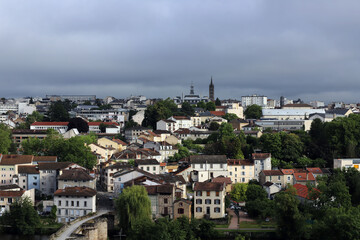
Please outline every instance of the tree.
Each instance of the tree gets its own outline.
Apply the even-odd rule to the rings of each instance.
[[[70,119],[68,125],[68,130],[75,128],[81,133],[87,133],[89,130],[89,126],[87,122],[81,118],[77,117]]]
[[[206,105],[206,110],[209,111],[215,111],[216,107],[214,102],[207,102]]]
[[[249,106],[248,106],[244,112],[246,119],[260,119],[262,116],[262,107],[258,105],[254,104]]]
[[[246,201],[246,193],[248,185],[249,184],[243,183],[238,183],[234,184],[232,189],[230,193],[231,199],[237,202],[242,202]]]
[[[265,190],[259,185],[255,184],[249,184],[248,188],[247,186],[246,197],[247,201],[253,201],[257,199],[262,200],[267,198],[267,194]]]
[[[1,123],[0,126],[0,153],[7,154],[8,154],[10,148],[12,143],[11,138],[11,132],[9,128],[5,125]]]
[[[66,105],[70,104],[68,103],[66,103],[66,104],[60,101],[59,101],[51,103],[49,109],[48,114],[47,114],[51,122],[65,122],[69,120],[69,115],[68,111],[65,106],[70,107]]]
[[[51,209],[50,216],[51,219],[55,222],[56,221],[57,207],[56,205],[53,205]]]
[[[165,99],[167,100],[162,100],[158,102],[157,101],[154,105],[148,106],[145,112],[144,119],[142,125],[146,127],[150,126],[151,128],[156,129],[156,125],[157,121],[171,117],[174,113],[178,111],[177,105],[169,98]]]
[[[33,124],[35,122],[39,122],[43,121],[44,117],[45,116],[36,111],[34,111],[34,112],[28,115],[26,119],[26,125],[28,129],[32,123]]]
[[[210,122],[209,129],[211,131],[217,131],[219,129],[220,125],[216,122],[212,121],[214,122]]]
[[[105,123],[100,123],[99,128],[101,132],[101,133],[105,133],[106,131],[106,127],[107,127]]]
[[[135,185],[130,187],[125,188],[116,200],[115,203],[116,212],[119,218],[120,228],[124,230],[126,234],[127,233],[132,230],[134,230],[137,222],[144,222],[151,221],[150,216],[151,218],[151,205],[149,197],[145,187],[139,185]]]
[[[215,103],[216,106],[221,106],[221,102],[219,98],[216,98]]]
[[[279,134],[277,133],[264,133],[260,138],[260,144],[263,152],[271,153],[272,157],[279,159],[283,159],[282,152],[282,147],[281,138]]]
[[[206,109],[206,103],[203,101],[201,101],[197,103],[197,107],[200,108]]]
[[[35,234],[35,230],[40,224],[40,219],[38,214],[33,207],[30,199],[27,197],[25,198],[21,198],[12,203],[10,207],[10,212],[5,212],[1,218],[1,223],[5,225],[10,225],[15,233],[19,233],[23,235],[31,235]]]
[[[224,117],[223,118],[227,120],[228,120],[229,123],[231,121],[239,118],[238,117],[236,114],[230,113],[226,113]]]
[[[181,111],[187,116],[194,116],[194,110],[191,104],[187,102],[184,102],[182,105]]]

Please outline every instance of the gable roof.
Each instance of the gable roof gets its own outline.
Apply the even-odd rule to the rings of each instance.
[[[124,146],[125,146],[129,145],[125,142],[119,139],[117,139],[113,138],[112,141],[113,141]]]
[[[225,112],[223,111],[210,111],[211,114],[217,116],[225,116]]]
[[[297,195],[298,196],[306,199],[313,200],[315,199],[310,199],[309,195],[309,191],[307,186],[300,184],[294,184],[293,186],[297,191],[296,193]],[[319,193],[321,192],[318,189],[314,188],[312,189],[316,191]]]
[[[194,191],[222,191],[224,188],[224,183],[216,182],[196,182],[194,186]]]
[[[227,164],[227,160],[226,155],[193,155],[189,157],[191,163],[220,163]]]
[[[297,180],[295,181],[315,181],[315,178],[311,172],[309,173],[295,173],[293,174],[295,179]]]
[[[6,191],[0,190],[0,197],[16,197],[14,198],[21,197],[25,192],[25,190],[13,191]]]
[[[268,158],[271,157],[271,153],[253,153],[252,155],[252,159],[255,160],[263,160]]]
[[[254,164],[254,162],[250,160],[234,159],[228,159],[227,162],[228,165],[238,165],[253,166]]]
[[[322,174],[323,173],[321,169],[317,167],[313,167],[315,168],[307,168],[305,169],[313,174]]]
[[[85,170],[81,169],[70,169],[68,170],[64,170],[62,174],[58,177],[58,180],[70,180],[75,181],[73,180],[82,181],[89,181],[94,179],[93,177],[88,174]]]
[[[261,171],[263,172],[265,176],[278,176],[285,175],[281,172],[283,171],[277,170],[265,170]]]
[[[144,186],[146,189],[149,195],[164,194],[172,194],[173,192],[174,186],[170,184],[161,184],[163,185],[148,186]]]
[[[36,162],[56,162],[57,160],[57,156],[34,156],[34,157],[33,161]]]
[[[30,174],[39,174],[39,171],[38,166],[34,165],[25,165],[21,166],[18,166],[18,172],[19,174],[23,173]]]
[[[96,195],[96,190],[86,187],[67,187],[63,189],[58,189],[54,194],[54,196],[82,196],[91,197]]]
[[[59,170],[64,169],[74,164],[75,163],[67,162],[57,162],[53,163],[43,162],[39,162],[38,165],[39,170]]]
[[[285,175],[291,175],[295,172],[294,169],[281,169],[282,173]]]
[[[25,164],[31,164],[34,158],[34,156],[32,155],[25,155],[7,154],[3,154],[0,163],[0,165],[8,165]]]
[[[159,162],[155,159],[136,159],[135,162],[138,165],[159,165]]]
[[[229,177],[225,177],[219,176],[210,180],[212,181],[210,182],[214,182],[225,183],[227,185],[232,184],[231,178]]]

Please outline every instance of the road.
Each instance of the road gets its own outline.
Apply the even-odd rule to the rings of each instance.
[[[108,210],[101,210],[96,213],[97,214],[82,220],[74,223],[67,227],[65,231],[56,239],[60,240],[64,240],[70,237],[71,234],[79,227],[84,223],[92,219],[96,218],[109,212]]]

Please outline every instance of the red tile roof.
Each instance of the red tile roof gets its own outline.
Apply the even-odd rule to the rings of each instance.
[[[119,126],[119,124],[115,122],[88,122],[88,125],[91,126],[99,126],[101,124],[108,125],[112,125]]]
[[[25,164],[31,164],[34,158],[34,156],[32,155],[16,155],[14,154],[10,155],[4,154],[1,159],[0,165],[8,165]]]
[[[282,173],[285,175],[291,175],[295,172],[294,169],[281,169]]]
[[[271,157],[271,153],[254,153],[253,152],[252,157],[255,161],[255,159],[263,160],[267,158]]]
[[[225,116],[225,112],[223,111],[210,111],[210,113],[216,116]]]
[[[112,139],[112,141],[113,141],[124,146],[125,146],[129,145],[123,141],[119,139]]]
[[[96,190],[86,187],[67,187],[64,189],[59,189],[53,194],[56,196],[82,196],[91,197],[97,194]]]
[[[281,172],[283,171],[277,170],[265,170],[261,171],[263,172],[265,176],[274,176],[285,175]]]
[[[228,165],[243,165],[252,166],[254,165],[253,161],[249,160],[232,159],[231,159],[228,159],[227,161]]]
[[[21,191],[0,191],[0,197],[21,197],[24,193],[26,191],[22,190],[19,190]]]
[[[307,170],[308,171],[314,174],[322,174],[323,173],[321,169],[319,168],[306,168]]]
[[[295,173],[293,174],[295,179],[297,180],[295,181],[315,181],[315,178],[312,173]]]
[[[179,120],[190,120],[190,118],[186,116],[173,116],[174,119]]]
[[[229,177],[217,177],[212,179],[211,178],[211,182],[216,182],[225,183],[227,185],[232,184],[231,178]]]
[[[307,186],[300,184],[294,184],[293,186],[297,191],[297,196],[307,199],[309,199],[310,200],[308,188]],[[316,191],[319,193],[321,192],[318,189],[314,188],[312,189]],[[313,199],[315,198],[311,199],[311,200],[315,200]]]

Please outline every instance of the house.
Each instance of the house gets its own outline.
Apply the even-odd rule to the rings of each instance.
[[[247,121],[243,119],[234,119],[229,122],[232,126],[234,130],[242,130],[244,126],[248,125],[248,121]]]
[[[114,153],[118,152],[116,151],[118,150],[110,146],[107,147],[103,146],[93,143],[92,143],[88,145],[92,153],[101,155],[100,156],[102,160],[103,158],[106,162]]]
[[[114,173],[118,172],[125,169],[130,169],[132,166],[127,163],[123,162],[119,162],[105,167],[101,175],[101,184],[104,189],[108,192],[114,192]]]
[[[21,188],[25,190],[34,189],[40,190],[40,173],[37,165],[22,165],[18,166],[18,183],[17,183]]]
[[[182,176],[183,178],[186,182],[186,183],[190,183],[191,181],[191,173],[193,170],[191,165],[189,164],[190,165],[180,166],[178,167],[177,171],[174,172],[174,175],[177,176]]]
[[[284,188],[284,175],[281,170],[262,170],[259,177],[259,181],[262,186],[263,184],[264,186],[265,182],[271,182],[275,184],[277,184],[281,187]]]
[[[155,159],[138,159],[136,160],[135,161],[135,166],[145,171],[155,175],[156,174],[160,174],[160,163]]]
[[[267,196],[269,199],[273,199],[274,194],[275,194],[281,191],[282,189],[280,185],[272,183],[273,182],[265,182],[263,185],[263,189],[267,192]]]
[[[204,218],[216,219],[225,217],[225,187],[223,183],[215,182],[196,182],[194,186],[194,218]]]
[[[228,175],[233,183],[247,183],[251,180],[255,178],[255,171],[254,162],[250,160],[231,159],[227,160]]]
[[[111,148],[115,149],[115,152],[119,152],[125,149],[126,149],[127,144],[119,139],[109,139],[105,137],[104,137],[97,139],[97,144],[105,148]]]
[[[313,175],[315,179],[319,176],[323,176],[324,174],[321,168],[315,167],[311,168],[306,168],[307,171],[313,174]]]
[[[209,181],[212,182],[219,182],[224,184],[226,193],[230,193],[232,189],[232,181],[230,177],[226,177],[221,176],[214,178]]]
[[[294,169],[280,169],[283,174],[284,186],[285,187],[287,185],[293,185],[294,183],[294,175],[293,175],[295,171]]]
[[[100,133],[102,132],[100,128],[100,125],[105,125],[105,133],[112,134],[119,134],[120,132],[120,127],[119,123],[115,122],[88,122],[89,130],[89,132]]]
[[[360,158],[343,158],[341,159],[334,159],[334,168],[338,168],[343,169],[343,168],[347,169],[352,167],[358,170],[360,170],[359,165],[360,167]]]
[[[144,148],[152,149],[153,150],[160,153],[161,157],[160,162],[164,162],[165,161],[170,157],[174,156],[177,152],[178,154],[178,149],[174,146],[164,141],[165,142],[156,142],[150,141],[145,143],[144,144]]]
[[[194,119],[196,121],[194,122],[199,122],[200,118],[192,119],[190,117],[184,116],[173,116],[169,118],[168,119],[168,120],[172,120],[176,122],[178,126],[178,128],[182,128],[187,129],[195,125],[193,123]]]
[[[227,177],[228,174],[227,169],[227,162],[226,155],[194,155],[189,157],[189,161],[192,166],[193,171],[192,172],[191,177],[194,182],[203,182],[212,178],[218,177],[219,176],[223,176]]]
[[[156,124],[156,130],[160,130],[167,131],[171,132],[171,133],[176,131],[180,128],[179,127],[178,123],[174,120],[166,119],[162,119],[164,120],[159,120]]]
[[[81,169],[78,169],[74,168],[76,169],[63,170],[61,174],[61,175],[58,176],[58,188],[61,189],[68,187],[87,187],[89,188],[96,189],[96,182],[94,178],[95,177],[90,176],[85,170]]]
[[[296,184],[300,184],[305,185],[309,184],[313,186],[317,185],[316,184],[316,180],[312,173],[305,170],[306,171],[300,172],[295,172],[293,173],[294,177],[294,185]]]
[[[168,184],[164,184],[160,185],[150,186],[145,186],[146,189],[151,202],[151,206],[152,214],[153,218],[165,217],[167,216],[171,218],[171,219],[174,218],[174,209],[175,193],[175,189],[174,185]]]
[[[96,212],[96,190],[91,188],[83,187],[67,187],[63,189],[58,189],[54,194],[54,203],[57,207],[58,211],[57,214],[57,218],[58,222],[66,223],[74,220],[79,217],[87,215],[87,214]]]
[[[34,206],[35,200],[35,189],[28,190],[24,190],[19,187],[19,186],[15,184],[10,184],[12,185],[4,185],[0,186],[0,216],[6,211],[10,211],[10,205],[21,198],[23,198],[28,197],[33,206]]]
[[[321,192],[317,189],[316,188],[312,188],[312,192],[309,192],[309,190],[307,186],[300,184],[294,184],[293,186],[296,190],[296,196],[300,201],[302,203],[312,202],[317,199],[320,193]]]
[[[180,217],[184,216],[190,219],[191,219],[192,216],[191,211],[192,202],[189,200],[181,198],[174,201],[174,219],[176,219]]]
[[[271,153],[253,153],[252,156],[253,162],[254,160],[255,174],[255,179],[259,180],[259,175],[261,171],[266,170],[271,170]]]
[[[156,176],[161,181],[165,183],[174,185],[175,187],[175,196],[177,199],[182,198],[187,198],[187,191],[186,187],[187,185],[185,180],[182,176],[178,175],[168,174],[164,173],[166,174],[160,174]]]
[[[125,129],[125,138],[127,142],[131,143],[136,141],[137,137],[138,137],[145,132],[152,129],[147,128],[139,126],[135,127]]]
[[[61,133],[63,133],[67,132],[68,128],[68,123],[70,122],[34,122],[34,123],[30,125],[30,130],[44,130],[53,129]]]
[[[41,163],[42,162],[38,163],[38,167],[40,175],[40,190],[43,195],[53,195],[56,189],[58,189],[57,177],[60,175],[62,170],[66,170],[76,168],[86,169],[81,166],[70,162],[59,162],[51,163],[45,162]]]
[[[18,173],[17,169],[19,165],[28,165],[33,163],[34,156],[30,155],[16,155],[0,154],[0,168],[1,180],[0,185],[6,185],[16,183],[17,185],[17,182],[13,182],[13,177]]]

